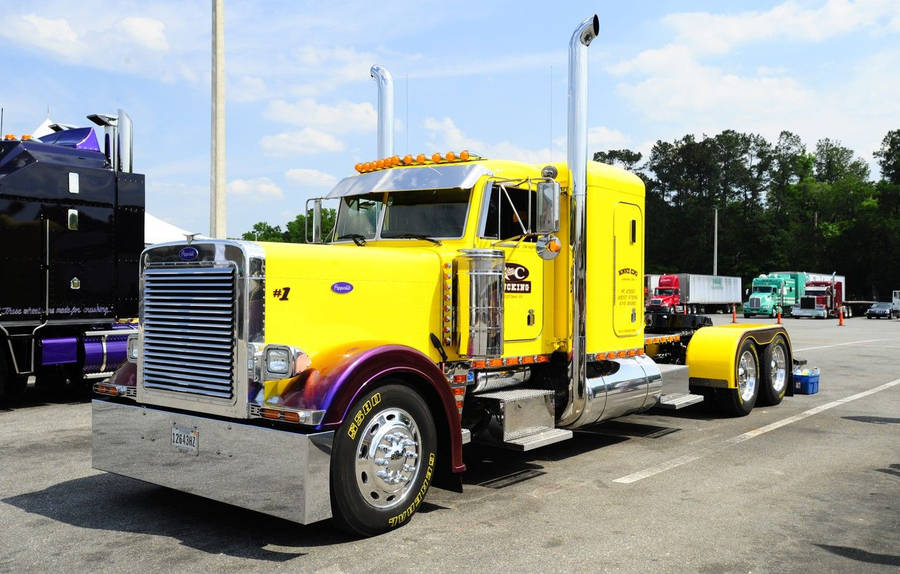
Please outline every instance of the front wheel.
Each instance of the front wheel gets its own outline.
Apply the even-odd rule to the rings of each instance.
[[[420,395],[408,387],[398,384],[388,384],[369,391],[355,403],[335,436],[331,470],[331,497],[333,514],[339,526],[357,535],[372,536],[405,524],[418,509],[433,479],[436,459],[436,433],[433,418],[425,402]]]
[[[759,404],[773,406],[779,404],[782,400],[787,389],[788,379],[789,352],[786,340],[782,335],[778,335],[773,340],[764,350],[761,365]]]
[[[759,391],[759,360],[755,345],[752,341],[746,340],[741,346],[737,355],[738,359],[735,368],[735,389],[721,389],[718,394],[720,410],[733,416],[745,416],[751,412],[756,402]]]

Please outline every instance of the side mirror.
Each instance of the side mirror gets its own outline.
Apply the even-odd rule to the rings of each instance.
[[[550,234],[559,232],[560,226],[560,199],[561,191],[559,183],[555,181],[538,182],[537,189],[537,193],[535,227],[534,232],[537,234]]]

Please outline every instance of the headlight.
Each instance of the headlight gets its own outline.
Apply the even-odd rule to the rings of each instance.
[[[139,355],[139,340],[137,334],[129,334],[127,340],[127,361],[134,363],[138,361]]]
[[[285,348],[268,348],[266,354],[266,368],[268,372],[273,374],[288,375],[290,371],[290,351]]]
[[[294,376],[306,370],[310,366],[310,361],[306,353],[301,350],[294,347],[281,345],[267,345],[264,354],[266,376],[266,380],[286,378]]]

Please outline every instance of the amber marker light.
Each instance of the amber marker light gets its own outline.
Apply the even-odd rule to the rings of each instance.
[[[32,139],[32,136],[27,134],[25,134],[21,136],[22,141],[28,141]]]
[[[5,134],[4,139],[4,140],[9,141],[15,140],[16,138],[17,137],[13,134]]]
[[[355,170],[360,173],[363,171],[362,168],[362,164],[358,163],[354,165],[354,168]]]
[[[422,164],[424,164],[426,160],[426,156],[423,154],[418,154],[416,158],[416,162]]]
[[[413,159],[411,155],[405,155],[402,161],[404,165],[410,165],[413,163]]]
[[[457,158],[455,153],[451,151],[446,153],[446,160],[451,162],[456,160]]]
[[[470,153],[466,150],[464,150],[460,152],[459,158],[460,160],[465,161],[469,159],[470,157]]]
[[[431,158],[433,162],[438,163],[442,161],[442,157],[440,153],[434,153]]]
[[[401,158],[398,156],[396,155],[392,157],[391,160],[393,166],[396,166],[401,164]]]

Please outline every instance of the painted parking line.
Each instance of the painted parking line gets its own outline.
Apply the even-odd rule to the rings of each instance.
[[[611,481],[621,484],[630,484],[697,460],[722,449],[736,445],[761,435],[820,413],[893,387],[900,384],[900,379],[896,379],[872,389],[830,402],[742,434],[724,441],[720,447],[704,449],[700,452],[679,457]]]
[[[802,348],[793,349],[794,352],[802,352],[806,351],[824,349],[843,346],[876,342],[886,341],[893,340],[889,338],[882,338],[878,339],[860,340],[830,345]]]

